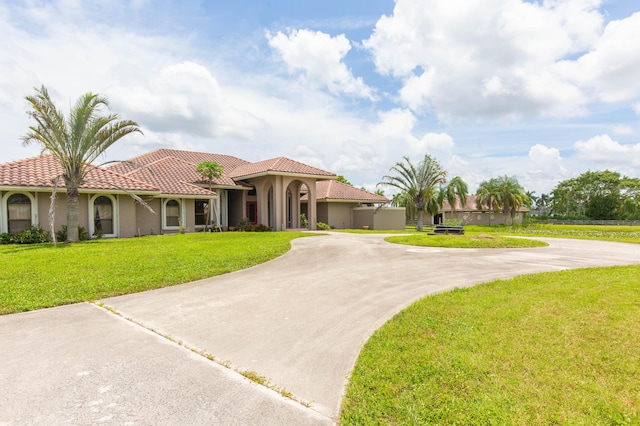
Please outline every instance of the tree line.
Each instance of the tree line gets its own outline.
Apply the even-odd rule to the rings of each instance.
[[[536,199],[536,207],[543,216],[557,217],[571,219],[614,220],[640,220],[640,179],[623,176],[617,172],[606,170],[604,171],[588,171],[575,178],[562,181],[553,189],[549,195],[542,195]]]

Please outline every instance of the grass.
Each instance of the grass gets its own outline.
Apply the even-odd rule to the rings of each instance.
[[[504,235],[512,235],[567,238],[588,239],[634,243],[640,244],[640,226],[611,226],[589,225],[567,225],[545,224],[529,224],[531,225],[510,227],[502,226],[465,226],[466,233],[494,233]]]
[[[341,425],[451,424],[469,425],[640,424],[640,275],[640,266],[576,270],[523,276],[425,298],[400,313],[376,332],[362,350],[348,387],[341,415]]]
[[[183,283],[250,267],[277,257],[290,249],[290,241],[307,234],[292,232],[268,232],[264,233],[200,233],[181,235],[150,236],[138,238],[89,241],[76,244],[54,246],[50,244],[30,245],[0,245],[2,264],[0,271],[0,314],[20,312],[136,292]]]
[[[540,241],[517,238],[502,237],[500,236],[483,234],[461,235],[431,235],[419,234],[417,235],[409,235],[386,237],[385,241],[398,244],[402,244],[415,246],[432,247],[459,248],[524,248],[548,246],[548,244]]]

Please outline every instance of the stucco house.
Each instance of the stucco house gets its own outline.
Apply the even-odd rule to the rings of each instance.
[[[392,230],[404,229],[406,224],[405,213],[405,208],[396,208],[385,205],[390,202],[387,198],[335,180],[317,181],[316,202],[318,220],[338,229],[355,228],[381,229]],[[303,214],[307,212],[308,202],[308,195],[305,191],[301,198]]]
[[[269,225],[274,231],[301,228],[300,215],[303,211],[308,217],[310,229],[314,229],[317,221],[329,222],[324,203],[339,203],[342,192],[326,182],[335,182],[336,174],[283,157],[252,163],[233,156],[171,149],[159,149],[109,166],[92,168],[80,188],[80,203],[79,222],[91,235],[99,233],[107,237],[129,237],[139,235],[172,233],[182,231],[193,232],[203,229],[210,218],[223,230],[237,227],[246,217],[251,223]],[[53,178],[62,174],[62,168],[51,154],[0,164],[0,233],[7,232],[16,233],[32,225],[48,228],[48,214]],[[197,164],[204,161],[215,162],[223,166],[223,176],[210,183],[195,172]],[[357,205],[389,202],[385,198],[354,188],[349,194],[349,201]],[[55,228],[59,230],[66,221],[66,192],[63,183],[58,187]],[[154,210],[153,214],[128,195],[136,194]],[[352,216],[343,215],[341,227],[354,227]]]

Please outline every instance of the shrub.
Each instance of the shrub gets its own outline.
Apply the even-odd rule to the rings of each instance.
[[[66,241],[67,237],[67,226],[63,224],[61,230],[56,232],[56,237],[58,241]],[[84,227],[80,226],[78,228],[78,232],[79,240],[82,241],[90,239],[90,237],[88,233]]]
[[[253,225],[249,223],[248,219],[244,219],[240,221],[239,227],[239,231],[244,232],[269,232],[272,230],[269,226],[261,224],[259,225]]]
[[[305,214],[303,212],[300,216],[300,223],[302,228],[308,228],[308,220]]]
[[[47,242],[49,241],[48,235],[47,231],[43,230],[37,225],[29,228],[25,229],[16,235],[11,238],[11,243],[22,244],[35,244]]]
[[[0,236],[0,244],[9,244],[13,242],[13,235],[8,233],[1,233]]]
[[[321,222],[317,222],[316,227],[321,230],[331,230],[331,226],[325,223]]]

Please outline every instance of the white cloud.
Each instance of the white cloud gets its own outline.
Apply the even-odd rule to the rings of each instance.
[[[116,86],[111,90],[115,104],[142,123],[156,132],[165,133],[179,133],[204,137],[232,136],[242,138],[252,138],[263,123],[250,114],[237,109],[224,97],[218,82],[208,69],[202,65],[187,61],[167,66],[152,74],[141,84],[133,86]]]
[[[577,141],[574,145],[576,152],[576,156],[581,159],[590,161],[603,167],[609,167],[617,169],[624,168],[636,168],[640,166],[640,143],[636,144],[621,144],[613,139],[608,135],[598,135],[586,141]]]
[[[333,37],[323,32],[302,29],[291,31],[288,35],[279,31],[276,35],[267,34],[269,45],[276,50],[291,72],[301,72],[309,83],[325,87],[332,93],[337,95],[341,94],[375,100],[374,90],[363,82],[361,77],[355,77],[347,67],[343,60],[351,48],[351,43],[343,34]]]
[[[448,133],[427,133],[420,138],[411,138],[409,142],[409,147],[414,153],[423,155],[425,154],[429,154],[437,158],[442,157],[443,154],[449,156],[454,148],[454,140]]]
[[[502,119],[518,119],[531,116],[572,116],[584,114],[589,98],[569,77],[555,68],[559,62],[589,50],[597,40],[602,30],[603,18],[597,9],[601,2],[594,0],[553,1],[532,3],[519,0],[481,0],[463,3],[432,0],[397,0],[393,15],[383,17],[378,21],[374,34],[362,44],[372,52],[378,73],[391,75],[403,81],[400,98],[404,105],[419,113],[425,113],[433,109],[441,120],[448,122],[463,118]]]
[[[632,127],[628,125],[614,125],[612,128],[612,132],[617,135],[623,135],[625,136],[632,135],[636,134],[636,130]]]
[[[633,101],[640,96],[640,57],[637,53],[640,49],[640,13],[636,13],[627,18],[609,22],[604,31],[601,38],[596,42],[592,50],[581,57],[576,61],[571,61],[560,65],[562,70],[568,77],[589,89],[594,91],[597,98],[607,102]]]

